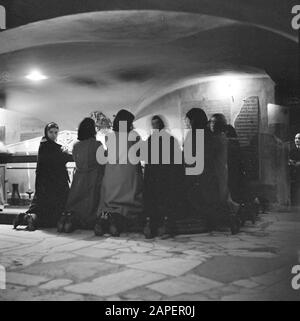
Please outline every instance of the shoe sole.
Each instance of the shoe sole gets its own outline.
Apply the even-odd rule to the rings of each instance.
[[[146,227],[143,232],[144,235],[146,239],[153,239],[154,237],[152,233],[151,232],[150,228],[148,227]]]
[[[120,233],[117,228],[116,226],[112,225],[109,227],[109,231],[111,235],[111,236],[116,237],[120,237]]]
[[[104,232],[103,226],[99,225],[101,224],[96,224],[95,229],[94,227],[94,232],[95,236],[100,237],[104,236],[105,234],[105,230]]]
[[[57,232],[59,233],[63,233],[64,231],[64,227],[65,223],[63,222],[59,222],[57,226]]]
[[[74,232],[75,230],[74,226],[71,224],[68,225],[68,222],[64,227],[64,232],[68,234],[70,234]]]
[[[28,213],[27,224],[27,230],[31,232],[33,232],[37,230],[37,224],[36,219],[37,221],[37,216],[34,214],[29,214]],[[35,216],[33,217],[32,215],[33,215]]]

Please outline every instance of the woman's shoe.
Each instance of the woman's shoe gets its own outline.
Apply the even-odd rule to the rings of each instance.
[[[103,223],[101,222],[97,222],[94,228],[94,230],[95,236],[100,237],[101,237],[105,234],[103,226]]]
[[[243,227],[244,227],[247,219],[246,210],[246,205],[243,203],[241,203],[239,207],[238,214],[238,216],[240,220],[240,226]]]
[[[162,224],[158,229],[158,231],[157,233],[159,237],[171,237],[173,234],[172,228],[171,227],[170,222],[168,217],[164,217]]]
[[[25,219],[27,222],[27,230],[33,232],[31,231],[35,231],[37,228],[37,215],[35,214],[27,214],[25,218]]]
[[[121,232],[120,219],[120,214],[112,213],[109,217],[109,233],[114,237],[120,237]]]
[[[63,213],[57,224],[57,232],[59,233],[63,233],[65,228],[66,219],[67,217],[66,218],[66,213]]]
[[[16,218],[13,221],[13,229],[18,229],[16,228],[20,225],[26,225],[25,220],[26,213],[21,213],[19,214],[18,214]]]
[[[239,218],[235,215],[230,215],[230,228],[232,235],[235,235],[239,233],[240,231],[240,222]]]
[[[76,228],[75,227],[75,221],[74,217],[72,213],[67,213],[66,215],[64,227],[64,232],[69,234],[74,232]]]
[[[147,217],[146,222],[146,224],[143,230],[144,235],[146,239],[150,239],[154,238],[154,236],[152,232],[151,225],[151,221],[150,217]]]
[[[108,213],[104,212],[99,216],[97,217],[96,222],[94,229],[95,236],[100,237],[101,237],[107,232],[108,228]]]

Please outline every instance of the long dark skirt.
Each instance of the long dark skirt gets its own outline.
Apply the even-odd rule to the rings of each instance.
[[[245,180],[243,172],[242,163],[242,157],[240,145],[238,139],[230,138],[228,141],[228,183],[229,189],[231,196],[234,201],[239,202],[244,198],[245,188]]]
[[[33,213],[37,215],[38,219],[38,227],[55,227],[59,218],[63,212],[65,207],[68,196],[69,190],[69,186],[68,181],[65,176],[61,177],[57,177],[56,180],[51,179],[37,175],[36,182],[36,192],[30,207],[27,213]]]
[[[197,176],[186,176],[185,182],[186,188],[187,211],[190,217],[192,217],[200,219],[204,219],[207,223],[209,228],[212,229],[216,226],[219,220],[220,208],[221,205],[220,200],[219,185],[218,180],[214,175],[204,174]]]
[[[151,218],[154,224],[158,224],[165,216],[172,220],[175,220],[179,213],[180,200],[182,196],[180,192],[184,175],[184,167],[180,165],[147,165],[145,169],[144,189],[144,193],[145,215]]]
[[[76,170],[74,176],[66,207],[66,211],[71,212],[74,214],[77,223],[81,228],[88,229],[93,228],[95,224],[97,211],[100,200],[100,193],[101,187],[104,171],[102,167],[98,166],[96,168],[92,168],[88,170]]]

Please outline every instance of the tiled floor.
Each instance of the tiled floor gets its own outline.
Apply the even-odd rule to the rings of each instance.
[[[183,235],[167,240],[157,239],[148,241],[138,234],[123,235],[119,238],[96,238],[90,231],[78,231],[71,235],[59,235],[53,230],[30,232],[12,230],[11,226],[0,225],[0,264],[6,268],[6,290],[0,290],[0,300],[153,300],[300,300],[300,291],[293,290],[291,286],[291,268],[299,262],[298,251],[300,251],[300,213],[273,213],[262,215],[256,226],[247,225],[239,235],[233,236],[228,232],[220,232],[212,234]]]

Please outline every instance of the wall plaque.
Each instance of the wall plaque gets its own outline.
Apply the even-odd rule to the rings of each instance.
[[[255,95],[244,100],[244,103],[242,107],[240,112],[236,118],[234,124],[234,126],[237,132],[241,146],[249,146],[254,139],[258,136],[259,128],[259,98]]]

